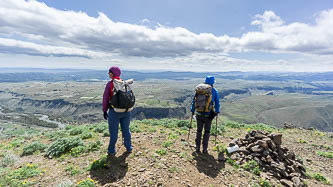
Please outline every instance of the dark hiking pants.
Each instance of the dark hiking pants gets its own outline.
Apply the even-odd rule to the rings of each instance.
[[[204,127],[204,134],[202,143],[204,151],[208,149],[208,141],[209,141],[211,125],[212,121],[207,118],[209,117],[201,116],[196,116],[197,122],[197,132],[195,141],[196,143],[196,149],[199,150],[200,150],[201,141],[202,135],[202,131]]]

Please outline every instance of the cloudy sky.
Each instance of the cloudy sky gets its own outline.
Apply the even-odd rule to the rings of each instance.
[[[277,1],[259,0],[246,1],[242,0],[166,0],[162,1],[154,0],[101,0],[95,1],[69,0],[0,0],[0,67],[68,68],[91,69],[106,69],[110,66],[117,65],[123,69],[134,70],[196,71],[333,71],[333,2],[329,0],[281,0]]]

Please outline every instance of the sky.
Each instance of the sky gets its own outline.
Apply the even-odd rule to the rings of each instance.
[[[333,71],[333,2],[329,0],[282,0],[278,1],[268,0],[211,0],[207,1],[199,0],[95,0],[0,0],[0,67],[66,68],[85,69],[107,69],[111,66],[118,66],[122,69],[133,70],[192,71],[198,72],[253,71],[279,71],[316,72]]]

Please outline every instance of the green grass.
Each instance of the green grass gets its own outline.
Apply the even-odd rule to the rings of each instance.
[[[241,166],[246,170],[252,172],[254,174],[259,176],[261,172],[261,171],[258,164],[255,160],[250,160],[252,161],[247,162],[243,165]]]
[[[224,122],[226,127],[237,129],[247,129],[248,131],[253,130],[263,130],[268,132],[271,133],[275,131],[278,131],[279,129],[273,126],[264,124],[262,123],[250,124],[246,124],[240,123],[233,121],[226,121],[228,122]]]
[[[315,152],[320,156],[328,158],[333,158],[333,151],[326,152],[320,151]]]
[[[65,168],[65,172],[71,176],[74,176],[82,173],[82,172],[79,168],[72,165],[70,165]]]
[[[302,139],[299,139],[298,142],[301,143],[306,144],[308,142]]]
[[[163,156],[167,154],[167,150],[163,149],[159,149],[155,151],[157,152],[156,153],[160,155],[161,156]]]
[[[235,168],[238,169],[240,167],[233,159],[229,158],[227,158],[226,162],[231,165]]]
[[[319,173],[315,173],[310,175],[311,177],[312,178],[325,184],[330,184],[330,181],[325,177]]]
[[[213,147],[213,151],[217,151],[219,153],[227,153],[227,147],[223,145],[218,145],[220,144],[217,145]]]
[[[173,144],[173,142],[171,141],[165,141],[162,145],[163,147],[168,148],[172,146]]]
[[[28,164],[18,169],[11,171],[10,171],[4,176],[0,176],[0,186],[18,186],[20,187],[31,186],[35,183],[31,181],[29,181],[29,179],[40,175],[41,173],[41,171],[39,170],[37,165],[32,164]]]
[[[259,183],[260,187],[271,187],[272,185],[270,182],[262,178],[260,178]]]

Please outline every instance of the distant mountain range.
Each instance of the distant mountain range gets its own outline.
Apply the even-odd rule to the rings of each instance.
[[[183,80],[195,78],[202,78],[208,75],[213,75],[217,78],[229,79],[233,80],[237,79],[250,80],[281,81],[296,80],[307,82],[318,81],[333,81],[333,72],[309,73],[311,72],[240,72],[236,71],[232,72],[176,72],[169,71],[161,72],[150,72],[128,71],[124,70],[123,73],[123,79],[132,78],[136,80],[155,79],[160,79]],[[27,68],[0,68],[0,82],[13,82],[36,81],[85,81],[108,80],[107,71],[80,69],[57,69]]]

